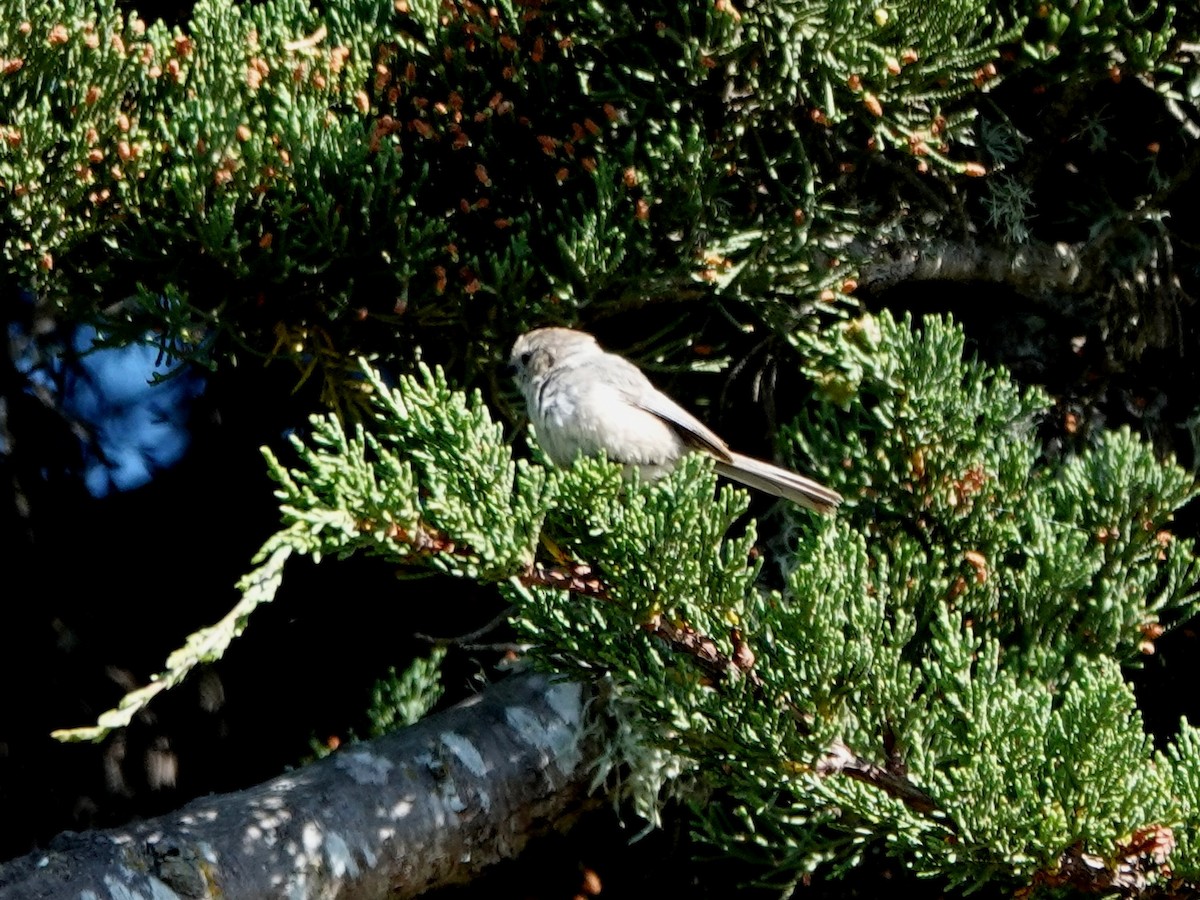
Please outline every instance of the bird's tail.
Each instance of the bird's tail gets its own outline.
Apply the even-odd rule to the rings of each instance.
[[[840,494],[812,480],[793,472],[763,461],[737,453],[731,453],[729,462],[717,460],[716,471],[727,477],[748,486],[792,501],[804,507],[825,514],[831,513],[843,500]]]

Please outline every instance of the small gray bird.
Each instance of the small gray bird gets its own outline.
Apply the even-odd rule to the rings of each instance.
[[[648,378],[630,361],[602,349],[591,334],[564,328],[550,327],[533,330],[516,339],[509,360],[541,445],[557,466],[570,465],[579,454],[598,455],[602,450],[609,460],[637,467],[644,478],[655,479],[671,469],[687,453],[697,449],[715,458],[717,471],[731,479],[822,513],[831,513],[843,499],[838,493],[796,473],[734,451],[708,427],[652,385]]]

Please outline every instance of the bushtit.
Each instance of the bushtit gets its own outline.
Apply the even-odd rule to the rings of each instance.
[[[718,472],[741,483],[827,514],[843,500],[838,493],[798,474],[733,451],[717,434],[656,388],[636,366],[622,357],[604,351],[590,334],[565,328],[550,327],[533,330],[516,339],[509,362],[527,405],[528,414],[535,427],[540,444],[557,465],[570,465],[579,454],[596,455],[603,451],[609,460],[637,467],[644,478],[653,479],[672,469],[679,459],[694,449],[714,457]]]

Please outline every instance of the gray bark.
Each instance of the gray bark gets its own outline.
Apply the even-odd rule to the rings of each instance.
[[[540,828],[567,822],[589,803],[589,785],[600,738],[584,728],[585,689],[576,684],[530,675],[514,676],[465,703],[383,738],[349,746],[325,759],[245,791],[200,799],[169,815],[117,829],[58,836],[49,848],[0,865],[0,900],[73,897],[88,900],[203,898],[403,898],[434,887],[468,880],[489,864],[515,855]]]
[[[859,259],[859,281],[862,286],[878,290],[913,281],[976,281],[1007,285],[1032,297],[1084,294],[1091,290],[1095,279],[1106,275],[1107,268],[1093,266],[1098,260],[1087,259],[1078,247],[1061,243],[1053,244],[1032,243],[1014,248],[942,241],[931,241],[918,244],[878,245],[854,249],[852,256]]]

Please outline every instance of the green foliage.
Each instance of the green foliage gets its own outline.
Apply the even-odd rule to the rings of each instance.
[[[1028,187],[1005,175],[999,175],[989,180],[987,190],[987,196],[984,202],[988,215],[988,224],[1011,243],[1018,244],[1027,242],[1030,236],[1028,226],[1032,213],[1032,192]]]
[[[979,67],[996,58],[999,46],[1016,35],[995,4],[980,2],[924,3],[913,0],[884,4],[869,0],[837,4],[808,0],[752,6],[742,24],[745,41],[738,49],[766,69],[760,79],[766,91],[761,113],[812,106],[818,124],[834,124],[849,119],[865,108],[874,124],[871,134],[882,143],[915,153],[919,142],[927,144],[918,153],[939,161],[943,158],[928,143],[945,130],[946,123],[934,124],[949,102],[975,90],[973,75]],[[957,74],[953,79],[943,78],[947,70]]]
[[[1175,739],[1168,748],[1164,758],[1159,758],[1158,763],[1169,771],[1171,778],[1170,788],[1174,796],[1178,797],[1183,816],[1182,826],[1176,830],[1178,845],[1175,856],[1180,866],[1191,872],[1200,870],[1200,730],[1184,721]]]
[[[1137,4],[1121,2],[1058,0],[1043,2],[1017,4],[1018,9],[1027,10],[1032,23],[1023,49],[1032,57],[1041,60],[1052,59],[1061,55],[1071,57],[1077,65],[1081,57],[1091,57],[1097,64],[1125,66],[1138,72],[1151,71],[1161,68],[1172,52],[1172,42],[1176,35],[1175,24],[1178,9],[1170,4]]]
[[[667,792],[694,800],[705,837],[733,853],[754,857],[784,883],[823,866],[841,873],[879,846],[916,872],[959,888],[1052,884],[1115,888],[1156,884],[1170,868],[1188,883],[1200,882],[1200,856],[1185,830],[1197,823],[1197,738],[1187,725],[1163,753],[1155,752],[1121,672],[1153,639],[1161,617],[1186,617],[1197,610],[1195,548],[1168,532],[1171,514],[1197,493],[1191,479],[1127,432],[1106,434],[1077,456],[1042,458],[1032,432],[1046,396],[1016,387],[1005,372],[963,358],[963,333],[949,321],[897,322],[885,314],[796,338],[819,393],[811,413],[784,433],[790,452],[812,455],[848,499],[835,518],[789,508],[782,590],[759,584],[762,557],[741,491],[716,487],[711,462],[694,456],[653,484],[624,479],[621,467],[595,458],[553,472],[513,456],[479,398],[452,390],[441,372],[422,368],[390,389],[366,369],[376,428],[346,428],[333,416],[316,417],[290,468],[268,454],[284,511],[285,526],[263,552],[276,554],[246,582],[247,602],[268,599],[257,586],[277,577],[280,554],[376,554],[413,573],[427,571],[493,582],[512,601],[534,660],[561,673],[604,680],[618,738],[600,760],[596,780],[625,793],[650,820]],[[164,672],[163,684],[179,681],[181,668]]]
[[[385,677],[376,681],[372,689],[370,702],[366,712],[369,722],[367,738],[377,738],[393,731],[416,723],[434,708],[445,692],[441,680],[441,669],[446,653],[445,648],[435,647],[427,657],[416,657],[399,675],[392,666]],[[309,740],[314,759],[323,758],[345,743],[341,740],[334,742],[314,739]],[[351,728],[346,738],[352,743],[360,739]]]
[[[121,13],[113,0],[0,0],[0,155],[0,253],[6,277],[77,318],[98,321],[114,343],[151,339],[211,365],[233,353],[293,356],[306,373],[319,367],[335,394],[354,393],[345,359],[355,352],[402,357],[417,335],[469,323],[472,339],[491,345],[532,322],[571,319],[581,310],[612,311],[647,299],[752,303],[752,315],[789,321],[796,303],[851,276],[828,266],[863,231],[900,227],[911,199],[882,192],[865,174],[880,167],[923,172],[949,186],[980,169],[972,144],[973,98],[998,81],[989,64],[1039,20],[1036,11],[954,0],[891,3],[794,0],[758,3],[555,4],[544,6],[407,3],[201,0],[175,29]],[[1042,45],[1077,33],[1081,42],[1106,47],[1131,13],[1120,3],[1056,10]],[[1138,59],[1151,66],[1171,32],[1165,23]]]
[[[663,677],[663,657],[653,645],[646,645],[639,657],[630,660],[627,646],[596,644],[595,633],[633,635],[657,619],[686,623],[704,635],[723,635],[744,618],[746,601],[753,596],[758,564],[749,557],[755,534],[751,527],[731,541],[724,537],[746,510],[745,494],[726,487],[713,498],[715,479],[709,463],[697,456],[653,484],[628,484],[619,468],[602,460],[583,460],[554,477],[555,502],[543,527],[569,559],[585,561],[609,584],[608,601],[581,611],[577,599],[562,590],[544,589],[522,624],[530,640],[541,643],[546,635],[555,635],[554,650],[568,667],[582,661],[588,669],[616,670],[633,680]],[[695,672],[690,675],[699,683],[703,673]],[[685,671],[669,677],[688,678]]]
[[[441,666],[445,653],[444,648],[434,648],[429,656],[416,658],[399,676],[392,667],[387,676],[376,683],[368,713],[371,724],[369,733],[371,737],[378,737],[397,728],[413,724],[426,715],[439,701],[444,691],[440,682]]]
[[[307,441],[293,436],[297,466],[285,467],[268,448],[263,451],[277,489],[285,524],[254,557],[259,567],[238,582],[243,598],[219,623],[192,634],[147,687],[127,694],[117,708],[101,715],[96,726],[56,731],[59,740],[97,740],[125,724],[160,691],[178,684],[195,666],[218,659],[243,629],[256,606],[274,600],[282,579],[284,564],[292,553],[303,553],[318,562],[326,556],[346,557],[358,551],[385,557],[415,575],[432,570],[459,577],[496,581],[530,567],[549,496],[545,470],[513,459],[501,426],[492,421],[478,394],[469,397],[448,387],[444,374],[421,366],[417,375],[401,377],[399,389],[388,388],[378,373],[365,366],[364,386],[380,419],[390,426],[379,434],[369,433],[361,425],[348,426],[335,415],[313,416]]]
[[[284,564],[297,549],[302,552],[315,550],[315,546],[297,540],[294,530],[284,530],[271,537],[252,560],[258,566],[239,581],[237,587],[242,596],[232,609],[219,621],[188,636],[184,645],[170,654],[162,672],[152,677],[150,683],[126,694],[115,708],[100,714],[95,725],[56,730],[50,735],[61,742],[100,741],[114,730],[124,727],[162,691],[177,686],[195,667],[217,661],[233,641],[242,634],[254,609],[260,604],[272,601],[282,583]]]
[[[796,338],[807,371],[819,385],[821,402],[785,436],[796,459],[820,461],[826,476],[844,486],[863,525],[894,561],[927,573],[904,606],[930,614],[943,597],[980,629],[1026,656],[1025,664],[1047,675],[1073,654],[1133,659],[1164,613],[1180,618],[1195,609],[1193,543],[1176,539],[1170,529],[1171,514],[1195,495],[1194,481],[1182,469],[1157,462],[1151,448],[1126,431],[1099,433],[1094,447],[1053,467],[1033,468],[1040,454],[1034,417],[1049,401],[1039,390],[1019,390],[1004,372],[962,359],[962,331],[938,320],[928,320],[921,331],[883,316]]]
[[[820,394],[811,414],[786,432],[787,445],[800,459],[813,459],[849,498],[837,521],[815,530],[796,525],[786,594],[763,612],[771,628],[758,630],[759,672],[776,702],[737,705],[733,720],[715,726],[745,737],[733,790],[745,800],[741,850],[756,846],[786,874],[828,861],[849,866],[876,841],[920,873],[972,888],[992,879],[1053,882],[1082,853],[1112,877],[1126,863],[1145,881],[1154,881],[1162,860],[1133,846],[1132,834],[1178,834],[1195,816],[1194,793],[1171,785],[1171,767],[1153,749],[1118,667],[1149,647],[1161,614],[1179,620],[1197,611],[1195,548],[1168,532],[1172,512],[1197,494],[1193,480],[1179,468],[1156,461],[1148,447],[1125,431],[1101,435],[1092,449],[1053,464],[1041,459],[1033,428],[1045,395],[1015,387],[1005,373],[964,359],[961,330],[932,318],[918,329],[884,315],[795,339]],[[824,751],[841,743],[898,772],[928,795],[934,815],[915,808],[900,793],[812,769]],[[1170,857],[1175,873],[1196,878],[1194,849]],[[709,838],[736,849],[725,820],[708,825]],[[802,730],[779,715],[781,698],[806,720]],[[1168,754],[1194,756],[1193,742],[1180,741]],[[780,759],[797,761],[796,772],[780,771]],[[764,748],[784,748],[773,764]]]
[[[0,0],[0,255],[4,278],[76,320],[98,321],[112,343],[150,339],[211,364],[237,354],[289,355],[332,385],[325,398],[371,409],[370,426],[319,415],[287,464],[267,451],[285,522],[256,558],[234,609],[172,654],[159,678],[68,739],[98,739],[230,645],[258,604],[275,599],[289,557],[373,553],[412,575],[434,573],[495,583],[518,607],[518,623],[541,665],[606,681],[620,735],[597,778],[620,778],[650,819],[660,790],[712,798],[699,825],[713,843],[758,858],[785,882],[823,865],[842,872],[876,846],[950,885],[1070,883],[1076,860],[1114,890],[1161,876],[1161,847],[1178,877],[1200,882],[1200,740],[1187,724],[1161,754],[1152,751],[1121,669],[1150,649],[1159,631],[1196,611],[1194,545],[1172,535],[1171,514],[1196,494],[1192,480],[1127,431],[1101,434],[1077,456],[1047,460],[1035,434],[1049,398],[963,356],[963,334],[948,322],[859,318],[813,333],[796,333],[797,316],[851,291],[861,245],[928,235],[916,224],[963,205],[965,177],[1006,169],[979,189],[982,225],[1016,244],[1029,239],[1039,201],[1018,169],[1028,149],[1002,108],[974,126],[981,95],[1015,70],[1037,83],[1107,78],[1111,66],[1147,73],[1165,94],[1177,76],[1175,9],[1112,1],[1009,4],[811,0],[621,5],[268,0],[258,5],[202,0],[179,29],[121,14],[113,0]],[[610,314],[655,299],[726,309],[790,335],[819,401],[782,434],[784,450],[848,496],[835,521],[784,513],[785,540],[771,544],[778,590],[760,584],[763,555],[741,493],[722,487],[700,458],[652,485],[624,481],[618,466],[592,459],[558,472],[514,457],[481,398],[414,360],[418,340],[474,383],[525,324]],[[402,361],[396,389],[345,362],[357,351]],[[388,707],[420,708],[431,673],[413,671]],[[1083,118],[1079,138],[1099,153],[1109,134],[1098,117]],[[1099,190],[1106,228],[1130,213]],[[1160,246],[1137,231],[1146,255]]]

